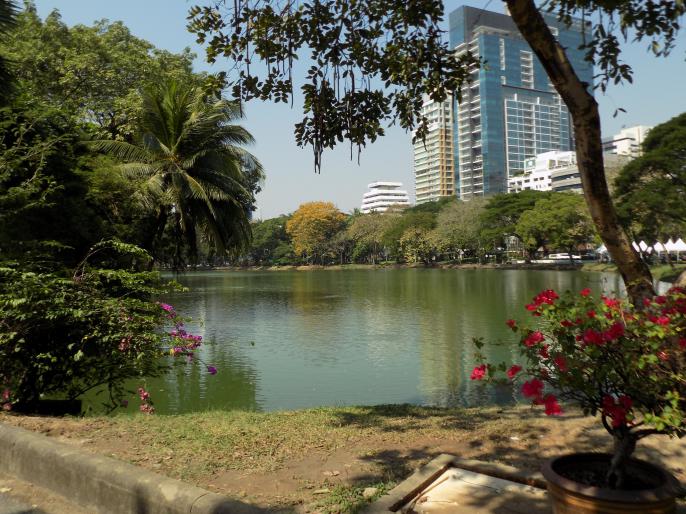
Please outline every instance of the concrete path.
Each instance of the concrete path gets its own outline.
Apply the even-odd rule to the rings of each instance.
[[[42,514],[42,512],[24,503],[18,501],[5,493],[0,493],[0,514]]]
[[[0,473],[0,514],[92,514],[92,513],[72,503],[63,497],[53,492],[6,474]]]

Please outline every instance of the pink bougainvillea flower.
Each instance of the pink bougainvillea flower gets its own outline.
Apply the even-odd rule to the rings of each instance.
[[[217,373],[217,368],[213,366],[209,365],[208,364],[207,369],[208,373],[212,375],[216,375]]]
[[[583,297],[588,297],[591,293],[591,289],[589,288],[585,288],[580,291],[580,295]]]
[[[164,310],[168,312],[173,312],[174,310],[173,306],[170,305],[165,303],[160,303],[160,307]]]
[[[138,393],[141,400],[146,401],[148,400],[150,396],[149,394],[144,388],[140,387],[138,389]]]
[[[669,355],[664,351],[658,351],[657,356],[660,360],[664,362],[669,360]]]
[[[2,400],[5,402],[9,401],[11,394],[11,390],[7,388],[5,388],[2,393]]]
[[[506,322],[506,324],[509,328],[513,330],[513,331],[517,329],[517,324],[515,320],[513,319],[508,319]]]
[[[128,407],[129,403],[129,401],[125,399],[122,399],[120,403],[121,407],[125,408]]]
[[[522,393],[525,397],[530,398],[539,399],[541,398],[544,385],[542,381],[535,378],[525,382],[522,386]]]
[[[12,407],[11,403],[5,403],[2,405],[2,409],[5,411],[9,411],[13,408]]]
[[[539,331],[535,331],[527,335],[523,342],[528,347],[533,346],[545,340],[545,336]]]
[[[559,355],[554,358],[554,362],[559,371],[564,373],[568,370],[567,363],[567,362],[564,356],[560,355]]]
[[[479,380],[483,379],[486,373],[487,368],[486,364],[481,364],[483,365],[476,366],[473,370],[470,377],[471,380]]]
[[[517,374],[522,370],[522,367],[518,365],[512,365],[506,372],[507,376],[511,379],[514,379]]]
[[[545,407],[545,414],[549,416],[558,416],[563,413],[562,409],[558,402],[556,397],[552,394],[547,394],[543,400],[543,403]]]

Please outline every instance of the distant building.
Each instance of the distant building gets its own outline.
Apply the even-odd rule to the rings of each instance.
[[[508,192],[518,192],[526,190],[548,191],[552,190],[561,191],[577,189],[581,190],[575,152],[569,151],[552,151],[539,154],[534,158],[524,160],[524,171],[520,174],[512,176],[508,179]]]
[[[433,102],[426,97],[421,112],[429,121],[428,132],[424,141],[418,140],[414,143],[415,196],[417,204],[434,201],[446,196],[451,196],[455,194],[455,176],[453,138],[452,101],[440,103]]]
[[[369,191],[364,193],[361,208],[361,212],[366,214],[372,212],[385,212],[392,206],[406,207],[410,205],[409,198],[407,191],[401,190],[402,186],[402,182],[383,182],[379,181],[368,185]]]
[[[575,152],[567,151],[554,151],[540,154],[534,158],[526,160],[524,172],[508,179],[508,192],[519,192],[525,190],[552,191],[563,192],[567,191],[582,193],[582,185]],[[605,173],[610,187],[620,169],[630,161],[630,157],[623,155],[604,154]]]
[[[508,177],[523,173],[526,160],[546,152],[557,151],[570,151],[574,149],[573,133],[568,109],[552,85],[542,65],[520,33],[510,16],[481,9],[463,6],[452,12],[449,17],[450,46],[460,55],[470,52],[486,61],[489,65],[471,70],[471,82],[463,87],[462,102],[454,104],[455,188],[459,198],[464,199],[508,191]],[[593,76],[592,65],[585,60],[584,51],[578,48],[584,40],[582,20],[572,19],[569,27],[550,15],[545,15],[546,23],[566,51],[570,61],[580,79],[592,92]]]
[[[634,158],[639,157],[642,153],[642,145],[645,138],[652,127],[648,126],[639,125],[622,129],[619,133],[603,141],[603,151],[611,154],[627,156]]]

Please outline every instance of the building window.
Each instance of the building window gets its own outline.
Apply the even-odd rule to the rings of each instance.
[[[531,51],[521,51],[520,52],[520,59],[521,77],[522,87],[526,88],[533,89],[534,85],[533,76],[533,55]]]
[[[499,40],[500,62],[500,67],[503,72],[506,68],[505,51],[505,43],[503,38],[501,37]]]

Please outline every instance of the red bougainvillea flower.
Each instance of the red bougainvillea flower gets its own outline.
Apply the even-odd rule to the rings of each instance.
[[[529,334],[523,341],[526,346],[529,347],[533,346],[545,340],[545,336],[539,331],[534,331]]]
[[[517,324],[515,320],[513,319],[509,319],[506,321],[506,325],[511,329],[514,331],[517,329]]]
[[[548,351],[549,345],[545,344],[539,349],[538,354],[544,359],[548,359],[549,357],[549,355]]]
[[[512,365],[506,372],[508,378],[513,379],[514,379],[517,374],[522,370],[522,367],[518,365]]]
[[[680,338],[679,339],[678,341],[680,348],[685,349],[686,349],[686,338],[682,338],[684,337]]]
[[[652,304],[652,300],[649,298],[644,298],[643,301],[644,306],[650,306]]]
[[[596,312],[594,310],[590,310],[587,312],[587,316],[590,318],[595,318],[596,316]]]
[[[476,366],[473,370],[470,376],[471,380],[479,380],[483,379],[486,373],[486,368],[487,370],[486,364],[481,364],[483,365]]]
[[[525,382],[522,386],[522,393],[525,397],[530,398],[539,399],[542,397],[542,393],[544,385],[542,381],[535,378]]]
[[[564,372],[568,371],[567,362],[564,356],[560,355],[554,358],[554,362],[560,372]]]
[[[543,400],[543,403],[545,407],[545,414],[549,416],[558,416],[563,413],[562,409],[558,402],[556,397],[552,394],[547,394]]]
[[[590,288],[585,288],[580,291],[580,295],[583,297],[588,297],[591,293],[591,292]]]
[[[620,337],[624,336],[625,332],[625,326],[620,322],[614,322],[610,327],[610,328],[603,333],[603,339],[608,342],[614,341]]]
[[[560,323],[561,326],[566,328],[570,327],[574,325],[575,324],[568,320],[562,320]]]
[[[652,300],[659,305],[664,305],[666,302],[666,297],[664,296],[657,296]]]
[[[669,360],[669,355],[664,351],[658,351],[657,356],[660,360],[664,362]]]
[[[604,395],[602,402],[602,413],[611,420],[611,424],[614,429],[627,424],[627,415],[631,409],[633,402],[628,396],[622,395],[616,399],[609,395]]]
[[[603,300],[604,304],[611,309],[618,309],[620,306],[620,301],[616,299],[604,297]]]
[[[656,324],[664,326],[668,325],[670,322],[670,318],[666,316],[659,316],[655,321]]]
[[[535,311],[538,309],[538,305],[532,304],[528,304],[525,306],[526,310],[531,311]]]
[[[583,334],[582,338],[584,343],[588,345],[601,345],[604,343],[604,339],[603,334],[595,330],[591,329],[587,329]]]

